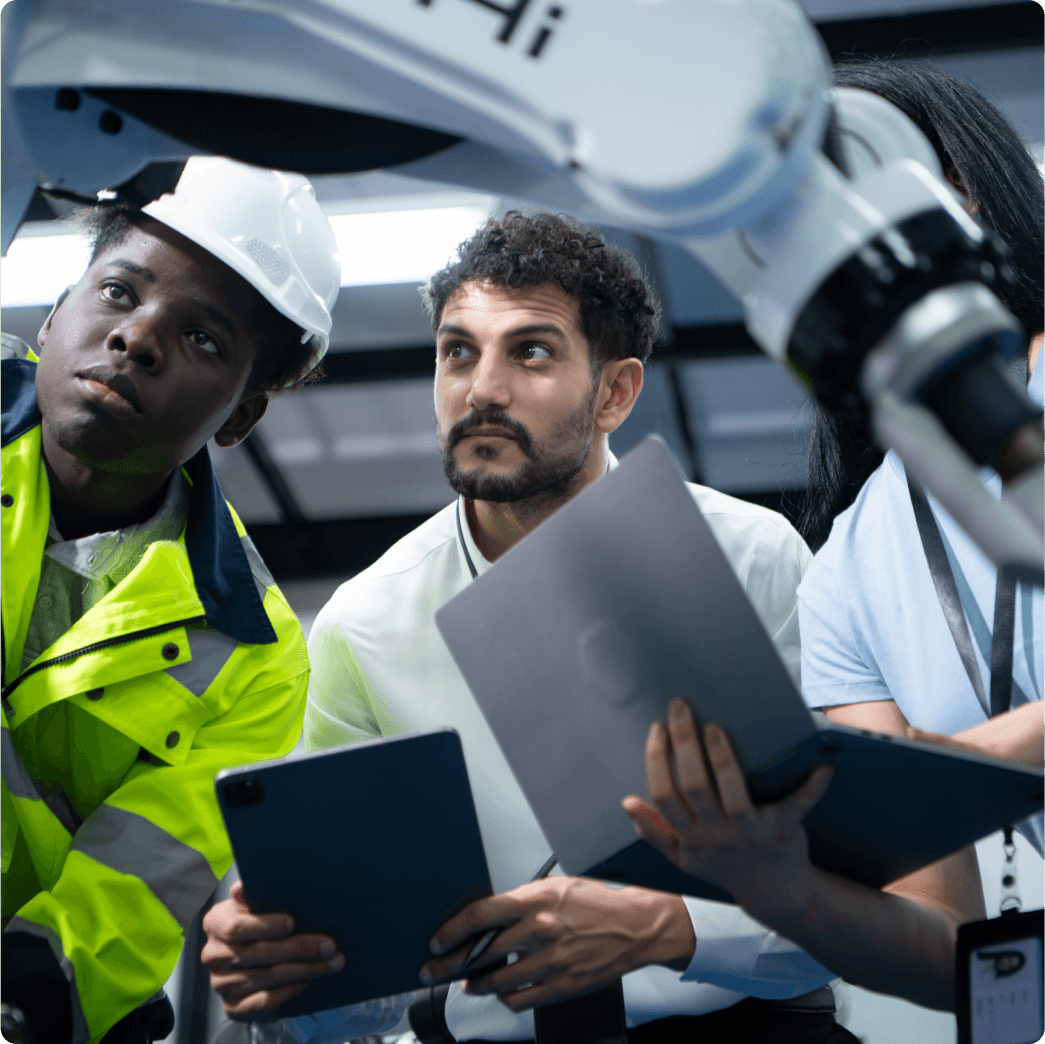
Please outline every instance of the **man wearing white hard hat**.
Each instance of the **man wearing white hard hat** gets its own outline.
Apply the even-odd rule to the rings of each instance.
[[[301,628],[215,480],[205,445],[236,446],[263,416],[270,395],[302,381],[326,351],[341,271],[334,235],[306,180],[211,157],[190,159],[174,191],[139,209],[122,204],[98,207],[89,218],[95,241],[87,273],[63,294],[39,334],[39,354],[7,337],[2,365],[2,537],[3,1001],[39,1044],[138,1044],[168,1036],[173,1014],[161,990],[180,956],[184,932],[233,860],[211,783],[222,767],[288,754],[300,735],[308,671]]]

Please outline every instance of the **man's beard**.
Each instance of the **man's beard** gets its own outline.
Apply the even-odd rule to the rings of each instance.
[[[440,437],[440,451],[445,474],[452,488],[467,499],[503,503],[515,503],[536,498],[542,503],[564,499],[571,495],[574,482],[587,460],[594,434],[593,421],[597,386],[589,399],[556,425],[545,440],[536,442],[526,427],[500,410],[473,411],[452,426],[448,432]],[[459,466],[452,451],[471,430],[481,426],[497,427],[513,436],[525,459],[512,474],[486,474],[482,466],[466,473]],[[477,446],[475,455],[483,457],[485,450],[493,460],[499,454]]]

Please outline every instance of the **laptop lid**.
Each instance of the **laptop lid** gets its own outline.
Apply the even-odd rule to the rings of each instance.
[[[436,614],[437,624],[565,871],[578,874],[635,841],[634,829],[618,803],[625,793],[646,793],[643,738],[652,719],[664,720],[668,702],[677,695],[687,696],[703,724],[714,720],[728,728],[742,766],[749,773],[777,759],[815,731],[813,720],[664,443],[651,436],[515,547]]]

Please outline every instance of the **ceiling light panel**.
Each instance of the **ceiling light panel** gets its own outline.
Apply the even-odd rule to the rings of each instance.
[[[356,286],[405,283],[420,283],[447,264],[456,253],[458,245],[471,236],[490,214],[489,208],[473,205],[377,212],[329,215],[338,244],[342,268],[341,286]]]
[[[0,262],[0,305],[4,308],[52,304],[66,287],[77,282],[85,271],[89,260],[90,242],[86,235],[70,230],[68,226],[53,222],[32,222],[24,225]]]
[[[495,208],[496,200],[469,195],[433,206],[416,206],[428,197],[411,200],[399,197],[389,200],[365,200],[366,210],[342,212],[347,203],[328,205],[327,210],[337,240],[342,266],[341,286],[365,286],[422,282],[452,259],[459,244],[471,236]],[[7,308],[52,304],[65,287],[78,281],[87,267],[90,249],[88,236],[60,222],[27,222],[21,229],[0,263],[0,306]],[[378,204],[398,208],[374,210]]]

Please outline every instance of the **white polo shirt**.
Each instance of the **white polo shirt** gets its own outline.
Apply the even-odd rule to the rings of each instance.
[[[461,510],[461,531],[478,574],[491,567],[476,546],[459,499],[399,541],[372,566],[341,586],[316,618],[309,641],[311,672],[304,730],[306,748],[318,749],[372,737],[451,726],[460,734],[493,886],[498,894],[526,882],[549,855],[550,848],[489,727],[435,625],[434,613],[472,581],[455,514]],[[679,1014],[700,1014],[729,1006],[748,995],[777,998],[799,996],[828,982],[833,976],[791,943],[766,930],[733,905],[686,898],[697,941],[695,955],[684,974],[653,965],[623,977],[629,1026]],[[784,660],[797,682],[800,657],[795,591],[812,556],[798,534],[780,514],[696,485],[688,486]],[[447,1004],[446,1021],[457,1039],[516,1040],[534,1037],[532,1012],[514,1015],[493,997],[472,997],[452,988]]]

